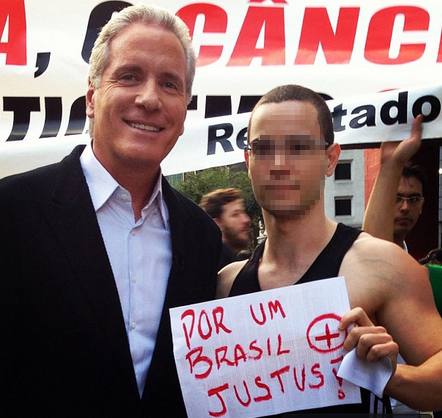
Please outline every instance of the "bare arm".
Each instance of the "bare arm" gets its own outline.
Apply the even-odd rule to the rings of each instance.
[[[390,298],[385,308],[385,316],[392,315],[390,327],[399,331],[395,339],[399,344],[400,350],[409,365],[398,365],[397,371],[390,381],[386,389],[386,393],[415,409],[424,410],[442,410],[442,319],[436,310],[431,287],[427,275],[426,267],[417,266],[415,271],[414,265],[409,273],[415,277],[404,277],[411,284],[396,292],[397,298]],[[397,313],[392,316],[393,309]]]
[[[420,114],[413,122],[412,134],[410,138],[399,142],[383,142],[381,146],[381,163],[379,172],[366,209],[363,224],[363,229],[367,232],[376,237],[393,242],[395,206],[395,200],[404,164],[419,150],[421,143],[422,117]]]
[[[428,361],[417,367],[399,364],[396,372],[388,384],[386,389],[386,393],[395,398],[400,400],[411,408],[421,410],[441,410],[442,406],[442,388],[441,377],[442,351],[431,357]]]
[[[442,319],[436,309],[426,269],[396,245],[363,234],[356,242],[344,260],[340,273],[346,277],[347,287],[352,308],[361,307],[375,327],[365,319],[361,321],[352,318],[342,325],[347,326],[349,321],[359,326],[348,334],[353,339],[348,341],[350,348],[357,347],[357,353],[372,361],[380,357],[388,356],[394,360],[395,342],[408,365],[398,365],[395,373],[390,380],[386,388],[385,393],[417,410],[442,410]],[[386,336],[387,332],[393,338],[393,342]]]

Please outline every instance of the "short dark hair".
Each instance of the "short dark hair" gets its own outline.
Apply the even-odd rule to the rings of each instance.
[[[324,99],[317,93],[312,90],[302,86],[290,84],[279,86],[271,90],[261,97],[253,109],[249,122],[248,129],[249,133],[251,130],[251,122],[255,111],[262,105],[272,103],[280,103],[288,101],[296,101],[307,102],[313,105],[317,111],[318,115],[318,122],[323,136],[327,145],[331,145],[334,141],[334,133],[332,117],[331,113]]]
[[[221,188],[213,191],[203,196],[200,203],[200,207],[204,209],[212,218],[218,218],[222,216],[223,210],[223,206],[234,201],[238,200],[242,200],[242,198],[240,190],[236,188]]]
[[[404,166],[402,172],[402,177],[404,177],[408,179],[411,177],[416,177],[421,183],[423,192],[425,191],[426,187],[427,178],[426,173],[422,167],[418,165],[411,162],[407,162]]]

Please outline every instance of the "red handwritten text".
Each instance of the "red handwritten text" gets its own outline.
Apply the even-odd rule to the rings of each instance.
[[[251,380],[243,380],[239,385],[226,383],[211,389],[207,392],[209,397],[215,396],[219,403],[218,408],[208,412],[212,417],[219,417],[225,415],[228,411],[227,404],[232,405],[231,402],[236,400],[242,407],[249,407],[252,403],[258,403],[268,401],[272,399],[274,394],[279,390],[281,393],[285,393],[290,382],[295,383],[294,387],[299,392],[304,392],[306,388],[306,383],[311,390],[319,390],[325,383],[325,378],[321,370],[319,363],[316,363],[309,368],[309,382],[306,382],[306,364],[302,365],[301,372],[300,383],[298,377],[299,371],[296,367],[292,367],[288,365],[269,373],[268,376],[257,376]],[[293,380],[289,377],[293,375]],[[293,373],[290,373],[291,368]]]
[[[228,334],[232,331],[223,323],[224,317],[224,307],[215,307],[211,313],[211,319],[205,310],[201,311],[198,318],[197,330],[199,335],[202,339],[207,340],[211,337],[213,330],[213,326],[215,329],[215,334],[219,334],[222,331]],[[187,346],[190,350],[191,346],[190,341],[194,332],[196,316],[194,309],[187,309],[181,316],[182,324]],[[184,321],[185,318],[190,318],[190,329]]]
[[[269,356],[273,355],[277,357],[290,353],[290,349],[283,347],[283,342],[282,337],[279,333],[275,341],[268,337],[260,346],[256,339],[252,341],[248,344],[246,349],[240,344],[236,344],[230,348],[226,345],[215,348],[213,355],[209,357],[202,346],[197,347],[189,351],[185,357],[188,362],[190,373],[194,375],[196,379],[206,379],[211,373],[215,363],[217,370],[224,366],[229,367],[237,367],[242,363],[252,360],[257,360],[261,359],[264,353]]]

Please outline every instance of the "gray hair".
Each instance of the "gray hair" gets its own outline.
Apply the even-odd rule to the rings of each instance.
[[[139,22],[149,24],[155,24],[175,34],[180,42],[184,50],[187,64],[186,81],[186,93],[187,103],[190,103],[192,96],[192,87],[195,74],[196,60],[196,54],[191,42],[188,28],[183,21],[172,13],[166,10],[148,5],[138,5],[127,7],[114,15],[102,29],[94,44],[90,58],[89,65],[89,81],[97,88],[99,87],[102,74],[105,68],[109,52],[109,45],[112,38],[120,31],[131,24]]]

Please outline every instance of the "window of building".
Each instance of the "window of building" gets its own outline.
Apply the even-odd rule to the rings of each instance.
[[[335,197],[335,216],[351,216],[352,214],[352,201],[351,197]]]
[[[342,161],[344,162],[338,162],[338,163],[335,170],[335,180],[351,180],[351,162],[347,161]]]

